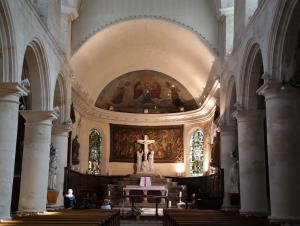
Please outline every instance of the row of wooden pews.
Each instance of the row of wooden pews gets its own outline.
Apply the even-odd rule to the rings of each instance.
[[[120,210],[104,210],[96,209],[94,210],[63,210],[43,213],[39,214],[25,214],[25,213],[13,215],[12,220],[0,222],[0,226],[10,226],[14,225],[25,226],[51,226],[55,225],[62,226],[120,226]]]
[[[266,217],[252,217],[242,216],[238,213],[213,210],[185,209],[164,209],[163,226],[232,226],[240,226],[244,225],[249,226],[262,226],[277,225],[275,224],[271,224]]]

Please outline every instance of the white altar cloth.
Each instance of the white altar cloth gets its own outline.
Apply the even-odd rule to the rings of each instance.
[[[149,187],[134,185],[126,185],[123,189],[126,195],[126,202],[129,202],[129,197],[131,189],[132,190],[139,190],[143,191],[144,196],[143,202],[148,202],[147,197],[148,190],[149,191],[154,191],[152,190],[160,191],[162,196],[168,197],[168,189],[164,186],[149,186]],[[161,203],[165,203],[165,198],[162,198],[161,201]]]

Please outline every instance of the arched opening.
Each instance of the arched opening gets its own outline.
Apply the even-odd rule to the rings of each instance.
[[[11,47],[14,46],[14,38],[12,30],[13,28],[12,23],[11,25],[10,11],[7,5],[6,1],[1,1],[0,4],[0,51],[1,49],[0,56],[0,82],[10,82],[15,81],[14,65],[15,61],[15,48]]]
[[[101,166],[100,166],[102,158],[103,150],[103,139],[100,133],[97,129],[91,129],[89,135],[89,153],[88,172],[90,174],[101,174]]]
[[[259,213],[263,215],[267,215],[269,211],[269,204],[268,169],[268,162],[266,132],[266,122],[265,102],[264,97],[258,95],[257,91],[264,82],[262,78],[264,71],[262,53],[259,45],[252,40],[248,42],[248,47],[246,50],[246,56],[244,63],[242,82],[240,92],[241,105],[237,115],[238,127],[239,160],[240,164],[240,170],[241,212],[250,212]],[[259,189],[261,193],[254,192]]]
[[[203,132],[200,128],[198,129],[192,133],[189,144],[190,148],[190,154],[189,158],[190,166],[190,174],[193,176],[199,176],[203,175],[204,171],[204,136]]]
[[[25,119],[21,116],[20,112],[19,112],[18,117],[18,126],[17,137],[16,150],[15,157],[14,174],[12,198],[11,207],[11,212],[14,212],[18,210],[18,209],[20,190],[21,174],[22,170],[23,148],[24,144],[25,128]],[[19,100],[19,111],[20,111],[25,110],[29,110],[29,97],[27,96],[22,96]],[[28,65],[26,61],[26,59],[24,59],[22,71],[21,80],[27,79],[29,76],[29,72]]]
[[[60,113],[57,119],[53,121],[55,122],[53,123],[61,123],[65,121],[66,119],[66,92],[64,80],[62,74],[59,74],[55,85],[55,88],[53,102],[53,108],[58,107],[60,112]]]
[[[27,97],[22,96],[19,101],[20,101],[19,108],[20,111],[29,110],[44,110],[44,105],[45,107],[47,101],[45,101],[48,94],[48,77],[46,71],[46,62],[44,58],[40,53],[43,52],[40,45],[36,41],[32,41],[27,47],[25,53],[23,63],[21,79],[22,80],[28,79],[30,86],[26,87],[30,91]],[[13,188],[11,210],[13,212],[18,210],[18,209],[21,181],[22,172],[23,152],[25,132],[25,120],[19,112],[18,121],[18,127],[16,147],[15,162],[15,166]]]

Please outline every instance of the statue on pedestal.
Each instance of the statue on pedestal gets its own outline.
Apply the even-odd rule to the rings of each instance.
[[[231,153],[231,157],[232,157],[234,162],[233,162],[231,167],[229,171],[230,183],[230,192],[233,193],[239,193],[239,169],[238,152],[238,148],[236,147]]]
[[[78,135],[76,135],[72,142],[72,165],[76,165],[79,164],[79,154],[80,144],[78,140]]]
[[[153,143],[155,142],[154,140],[150,140],[148,139],[148,135],[144,135],[144,140],[137,140],[137,142],[144,145],[144,149],[142,153],[141,154],[138,150],[137,155],[137,168],[136,172],[139,173],[139,172],[146,173],[153,173],[154,171],[154,151],[150,151],[152,152],[148,155],[149,152],[148,145]],[[141,163],[142,158],[143,156],[143,160]]]
[[[57,161],[57,157],[56,150],[51,142],[50,151],[50,155],[49,170],[48,187],[49,190],[55,190],[56,188],[56,178],[58,165]]]

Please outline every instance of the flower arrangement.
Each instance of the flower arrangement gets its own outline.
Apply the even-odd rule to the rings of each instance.
[[[131,214],[134,216],[140,216],[142,214],[143,210],[142,209],[137,207],[133,207],[131,210]]]

